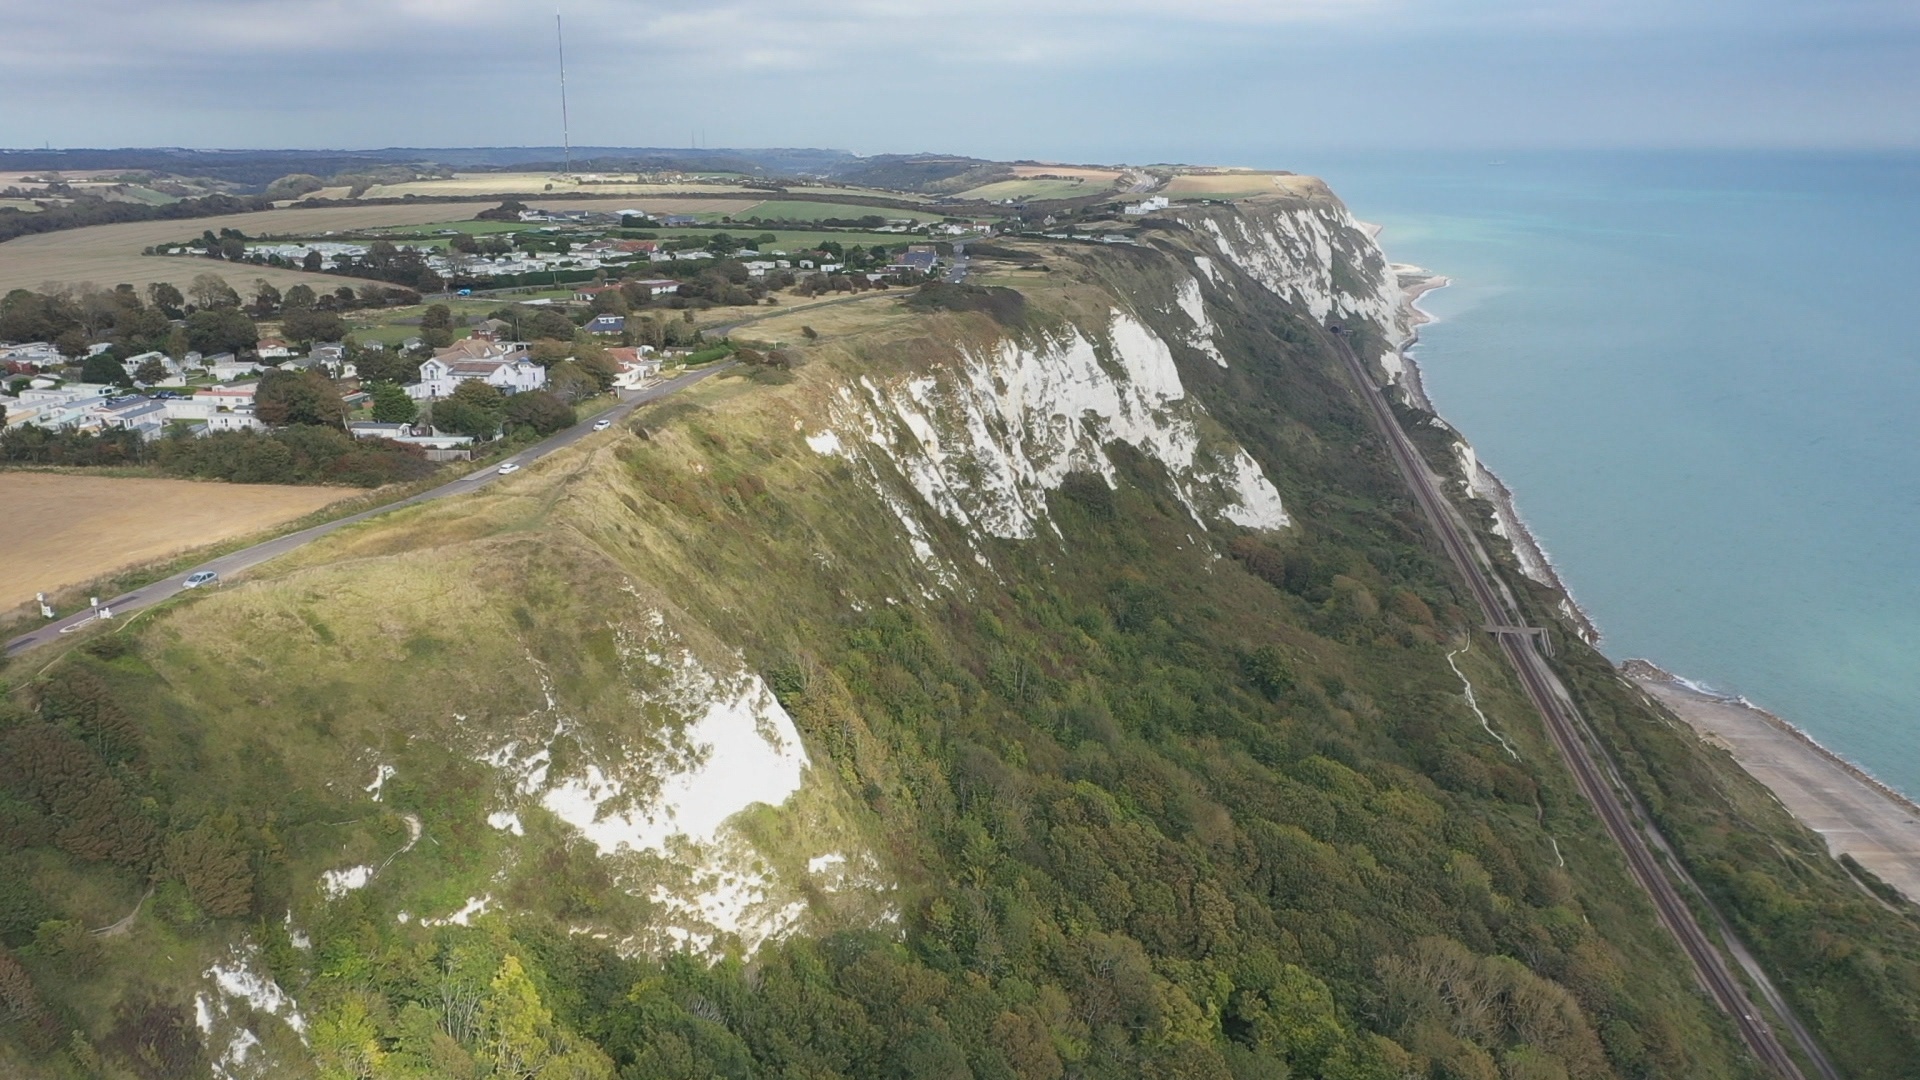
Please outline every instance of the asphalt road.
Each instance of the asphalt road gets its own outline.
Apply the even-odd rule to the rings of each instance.
[[[282,536],[216,558],[108,600],[102,605],[117,620],[182,593],[185,579],[193,573],[212,570],[226,580],[247,569],[294,550],[332,532],[400,508],[480,490],[503,479],[498,467],[508,461],[523,467],[592,435],[592,424],[603,418],[617,423],[641,405],[656,401],[735,365],[727,361],[625,395],[618,405],[487,467],[408,498]],[[94,623],[97,613],[89,608],[54,621],[9,641],[4,650],[7,656],[18,655]]]
[[[1655,853],[1656,847],[1667,856],[1666,864],[1710,912],[1711,907],[1680,866],[1668,844],[1601,752],[1566,690],[1536,648],[1534,634],[1513,631],[1521,621],[1507,591],[1476,556],[1477,549],[1394,416],[1384,396],[1344,338],[1336,331],[1333,340],[1408,486],[1432,526],[1442,546],[1478,602],[1495,637],[1579,787],[1626,858],[1630,872],[1654,904],[1658,917],[1686,954],[1700,984],[1731,1019],[1746,1046],[1774,1075],[1792,1080],[1806,1077],[1747,995],[1727,959],[1714,945]],[[1713,922],[1737,960],[1801,1050],[1824,1080],[1841,1080],[1838,1073],[1755,960],[1715,912]]]

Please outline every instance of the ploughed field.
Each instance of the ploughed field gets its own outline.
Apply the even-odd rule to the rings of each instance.
[[[0,565],[0,611],[31,602],[36,592],[54,593],[125,568],[270,528],[361,492],[345,488],[310,486],[238,485],[170,479],[124,478],[29,472],[0,472],[0,548],[10,554]]]

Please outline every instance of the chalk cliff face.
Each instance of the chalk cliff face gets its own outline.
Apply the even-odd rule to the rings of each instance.
[[[1183,378],[1179,356],[1231,369],[1210,307],[1239,305],[1246,289],[1264,290],[1315,322],[1365,322],[1381,341],[1397,344],[1408,328],[1398,284],[1375,242],[1329,195],[1264,206],[1195,208],[1180,215],[1191,228],[1191,247],[1168,252],[1169,272],[1118,295],[1106,316],[968,349],[924,372],[864,376],[840,388],[827,417],[806,440],[815,451],[851,461],[897,516],[923,562],[938,579],[950,579],[945,562],[963,553],[935,553],[915,506],[923,506],[972,533],[1005,539],[1027,539],[1048,531],[1047,498],[1075,470],[1096,473],[1111,484],[1115,469],[1106,448],[1120,442],[1159,461],[1197,530],[1224,523],[1260,530],[1285,530],[1291,522],[1279,493],[1259,462],[1221,428]],[[1398,371],[1398,353],[1390,348],[1380,359],[1384,371]]]
[[[884,380],[867,379],[841,389],[827,427],[808,439],[814,449],[864,463],[877,484],[886,471],[899,474],[924,504],[965,528],[1005,539],[1029,538],[1047,527],[1046,497],[1074,470],[1097,473],[1111,483],[1114,469],[1104,447],[1120,441],[1158,460],[1168,471],[1176,496],[1202,530],[1218,520],[1257,529],[1281,529],[1290,524],[1278,493],[1248,453],[1222,434],[1186,388],[1167,342],[1134,317],[1115,308],[1104,326],[1063,328],[1031,342],[1006,341],[990,349],[968,352],[930,373]]]
[[[1393,269],[1373,237],[1330,192],[1323,192],[1314,198],[1199,209],[1181,215],[1206,253],[1194,259],[1197,273],[1215,285],[1222,283],[1218,265],[1231,266],[1317,323],[1365,323],[1387,347],[1376,359],[1390,378],[1401,371],[1397,348],[1411,331],[1410,314]]]

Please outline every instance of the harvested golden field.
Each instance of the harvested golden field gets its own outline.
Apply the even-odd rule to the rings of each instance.
[[[1033,178],[998,181],[961,192],[959,198],[995,201],[1010,199],[1030,199],[1034,200],[1067,199],[1104,193],[1112,190],[1112,184],[1077,178]]]
[[[301,281],[330,290],[352,279],[269,267],[233,264],[190,257],[142,256],[143,248],[191,239],[206,229],[236,228],[251,236],[280,235],[310,237],[329,231],[471,219],[485,204],[427,204],[286,209],[202,218],[113,224],[27,236],[0,243],[0,294],[15,288],[38,288],[47,283],[94,283],[108,288],[124,282],[140,287],[152,281],[169,281],[183,288],[197,273],[216,272],[245,293],[254,280],[263,278],[283,289]],[[528,203],[538,208],[601,210],[638,208],[665,213],[733,212],[754,204],[740,200],[607,198]]]
[[[338,487],[254,485],[31,472],[0,472],[0,548],[10,553],[0,564],[0,612],[30,602],[36,592],[55,593],[129,567],[157,561],[181,552],[261,531],[364,492]]]
[[[1325,185],[1316,178],[1286,173],[1272,173],[1248,170],[1182,174],[1172,177],[1166,186],[1154,192],[1172,198],[1204,198],[1227,199],[1243,198],[1266,194],[1279,194],[1306,197],[1325,193]]]
[[[1078,179],[1090,184],[1111,184],[1124,174],[1120,170],[1090,167],[1048,164],[1030,165],[1012,165],[1012,170],[1016,176],[1024,178],[1043,177],[1058,177]]]

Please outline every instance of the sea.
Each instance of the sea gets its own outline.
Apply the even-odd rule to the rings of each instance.
[[[1307,154],[1281,166],[1324,176],[1358,218],[1380,225],[1387,255],[1452,279],[1419,302],[1433,317],[1414,353],[1435,406],[1514,492],[1520,511],[1615,660],[1638,656],[1714,691],[1740,696],[1776,714],[1911,797],[1920,797],[1920,335],[1920,153],[1638,152]]]

